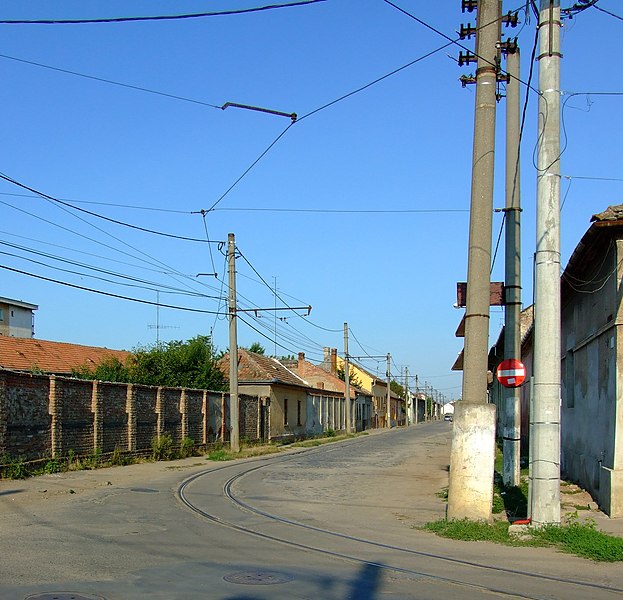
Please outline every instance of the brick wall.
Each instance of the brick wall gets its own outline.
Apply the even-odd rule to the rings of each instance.
[[[197,446],[220,440],[229,440],[228,395],[218,392],[91,381],[10,371],[0,369],[0,457],[5,454],[13,458],[31,459],[67,456],[71,450],[77,455],[90,455],[97,449],[106,454],[116,449],[133,451],[150,449],[152,438],[169,434],[178,445],[184,437],[191,437]],[[241,395],[240,434],[250,440],[258,439],[258,397]]]
[[[51,456],[51,416],[49,412],[49,377],[37,375],[0,371],[0,455],[7,454],[17,457]]]

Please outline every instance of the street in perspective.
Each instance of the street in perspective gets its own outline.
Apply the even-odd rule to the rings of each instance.
[[[618,56],[623,12],[620,0],[456,0],[430,3],[405,0],[209,0],[110,0],[103,2],[1,2],[2,136],[0,195],[0,600],[481,600],[608,600],[623,597],[623,226],[620,81],[595,58]]]
[[[397,598],[439,599],[444,598],[617,598],[623,591],[623,574],[620,569],[543,548],[515,548],[476,542],[444,540],[421,528],[425,523],[444,517],[452,424],[441,420],[415,427],[382,431],[312,448],[291,448],[277,454],[223,463],[197,458],[41,476],[32,479],[0,483],[0,514],[3,534],[0,538],[0,597],[6,600],[63,598],[119,600],[133,598],[206,599],[323,598],[331,600]]]

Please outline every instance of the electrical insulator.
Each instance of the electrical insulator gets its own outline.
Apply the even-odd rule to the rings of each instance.
[[[507,14],[502,17],[502,21],[507,27],[509,26],[514,28],[518,25],[519,21],[518,13],[509,11]]]
[[[475,54],[468,51],[464,53],[459,51],[458,65],[461,67],[469,64],[473,62],[477,62],[477,58]]]
[[[517,38],[513,38],[499,44],[499,47],[502,53],[506,55],[510,54],[514,54],[517,52],[518,48]]]
[[[478,1],[476,0],[462,0],[462,12],[468,12],[470,13],[477,9],[478,5]]]
[[[472,74],[468,75],[462,75],[459,79],[463,88],[465,88],[469,84],[475,84],[476,82],[476,77]]]
[[[459,35],[461,40],[466,39],[471,39],[472,35],[476,35],[476,28],[471,26],[471,23],[468,23],[466,26],[462,24],[461,23]]]

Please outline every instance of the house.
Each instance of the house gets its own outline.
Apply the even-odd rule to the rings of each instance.
[[[561,352],[562,394],[561,417],[561,468],[567,477],[579,483],[588,490],[606,513],[613,517],[623,517],[623,291],[621,285],[623,278],[623,205],[609,207],[605,212],[593,216],[591,225],[572,254],[561,280]]]
[[[592,217],[592,223],[574,251],[562,275],[561,284],[561,471],[566,478],[576,482],[588,491],[610,517],[623,517],[623,286],[623,205],[618,205]],[[522,360],[527,370],[526,382],[532,373],[533,330],[530,315],[522,329]],[[522,387],[522,446],[527,447],[529,384]],[[502,358],[502,336],[489,355],[492,370]],[[491,390],[493,400],[499,396],[496,382]]]
[[[301,352],[296,360],[290,361],[283,361],[285,365],[306,381],[313,389],[330,390],[345,394],[345,382],[336,375],[319,366],[305,360],[305,354]],[[350,388],[351,406],[351,416],[354,420],[355,430],[362,431],[371,428],[372,410],[372,394],[351,384]],[[313,397],[309,406],[314,412],[313,417],[322,420],[322,415],[327,414],[327,409],[322,403],[322,398]],[[345,421],[333,429],[347,429]]]
[[[14,337],[0,335],[0,368],[21,371],[33,371],[61,375],[70,375],[76,370],[84,366],[91,368],[96,366],[105,360],[114,357],[123,362],[128,358],[130,352],[99,347],[86,346],[74,344],[41,340],[32,338]]]
[[[387,380],[379,378],[351,360],[349,364],[351,373],[361,383],[360,388],[372,394],[373,401],[372,428],[383,428],[388,426],[387,421]],[[402,425],[406,423],[404,400],[394,392],[390,390],[390,409],[389,414],[390,426]],[[337,355],[337,349],[324,348],[325,357],[323,364],[324,368],[335,374],[340,370],[344,371],[344,359]]]
[[[251,352],[242,348],[238,348],[238,382],[239,392],[259,398],[260,422],[260,440],[284,440],[308,437],[330,429],[343,429],[344,417],[344,392],[328,390],[310,384],[275,358]],[[229,379],[229,353],[218,362],[218,367]]]
[[[37,305],[24,302],[3,297],[0,297],[0,336],[7,336],[23,338],[34,338],[34,311],[38,309]]]

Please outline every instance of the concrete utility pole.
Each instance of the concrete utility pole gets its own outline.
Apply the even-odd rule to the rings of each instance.
[[[537,209],[537,246],[535,258],[535,282],[533,379],[534,387],[533,412],[530,417],[532,431],[534,435],[531,474],[532,523],[538,525],[560,522],[560,406],[561,390],[560,371],[561,317],[560,294],[560,35],[560,0],[541,0],[539,23],[539,91]]]
[[[500,0],[479,0],[477,10],[476,53],[477,57],[475,112],[467,280],[465,326],[465,338],[462,401],[455,412],[451,453],[447,517],[453,519],[490,520],[492,513],[492,496],[495,450],[495,406],[487,403],[487,374],[492,233],[496,101],[496,89],[500,50],[496,46],[500,40],[501,4]]]
[[[237,305],[236,288],[235,251],[235,235],[229,232],[228,237],[227,253],[228,267],[229,293],[228,298],[229,320],[229,344],[230,366],[230,447],[233,452],[239,452],[240,448],[239,441],[239,417],[238,394],[238,359],[236,305]]]
[[[348,324],[344,322],[344,364],[345,386],[345,404],[346,426],[346,432],[351,434],[351,416],[350,393],[350,380],[349,382],[350,374],[349,356],[348,343]]]
[[[505,307],[504,358],[521,360],[521,334],[520,330],[521,312],[521,257],[520,218],[521,211],[520,190],[520,158],[519,154],[520,138],[520,53],[518,48],[508,52],[506,59],[507,72],[511,76],[506,86],[506,161],[505,254]],[[504,388],[503,455],[503,480],[506,486],[520,486],[520,388]]]
[[[390,387],[391,381],[391,368],[390,364],[391,358],[389,352],[387,355],[387,395],[386,418],[386,427],[390,429],[391,403],[391,391]]]

